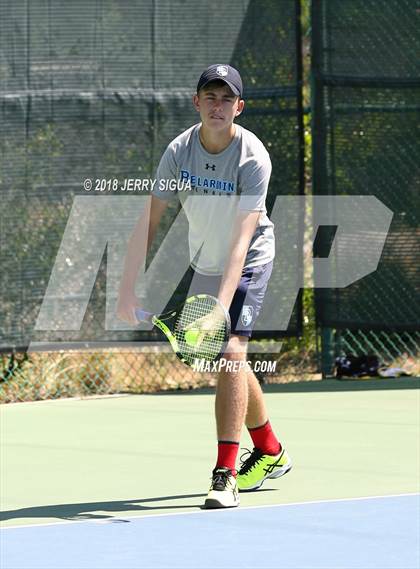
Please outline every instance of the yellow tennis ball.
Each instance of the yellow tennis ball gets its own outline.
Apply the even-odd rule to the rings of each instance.
[[[194,347],[196,344],[198,340],[199,336],[199,330],[187,330],[185,333],[185,340],[188,345],[192,347]]]

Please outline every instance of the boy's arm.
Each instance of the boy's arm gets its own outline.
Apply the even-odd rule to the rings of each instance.
[[[173,148],[170,144],[163,154],[156,172],[156,183],[149,206],[140,217],[129,240],[119,292],[119,298],[117,308],[117,314],[119,318],[133,324],[138,324],[135,315],[135,309],[140,305],[135,293],[135,286],[138,273],[140,268],[144,263],[147,253],[151,246],[162,216],[169,202],[176,198],[176,192],[165,192],[159,190],[161,179],[177,179],[177,170]]]
[[[218,294],[218,299],[227,311],[228,311],[238,285],[251,239],[255,231],[258,222],[260,211],[240,211],[237,216],[234,225],[230,249]],[[212,313],[196,321],[193,325],[201,328],[201,333],[196,343],[200,344],[206,334],[213,335],[219,326],[219,307],[214,308],[216,320],[214,319]]]
[[[128,242],[127,252],[125,257],[123,274],[120,285],[117,309],[117,314],[119,318],[131,324],[137,324],[137,320],[135,316],[135,308],[139,306],[137,297],[135,295],[135,285],[138,273],[140,268],[144,263],[147,254],[153,242],[154,237],[162,216],[169,202],[152,196],[148,207],[144,211],[137,222]]]
[[[230,251],[226,263],[224,272],[218,294],[218,299],[227,310],[229,310],[232,300],[240,280],[242,271],[250,242],[257,226],[260,214],[260,211],[240,211],[236,218],[233,230]]]
[[[242,189],[238,205],[238,210],[233,229],[230,250],[225,266],[218,297],[225,308],[229,310],[232,300],[240,280],[250,242],[258,225],[259,217],[265,212],[265,201],[271,173],[271,160],[265,149],[259,149],[258,158],[249,159],[240,174],[240,180]]]
[[[260,217],[265,211],[265,202],[272,168],[270,158],[262,144],[257,153],[259,155],[248,159],[240,172],[240,184],[242,189],[238,205],[238,210],[233,229],[230,250],[226,263],[218,295],[219,300],[228,311],[240,280],[250,242],[255,232]]]

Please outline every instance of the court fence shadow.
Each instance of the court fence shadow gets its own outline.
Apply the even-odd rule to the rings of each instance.
[[[124,521],[124,517],[129,512],[146,512],[151,513],[162,510],[190,510],[203,509],[204,498],[208,493],[197,493],[195,494],[186,494],[114,501],[61,504],[33,506],[19,509],[0,512],[0,522],[16,519],[32,519],[53,518],[71,521],[106,520]],[[187,499],[201,498],[200,503],[193,503],[153,505],[153,504],[163,502],[170,502],[178,500],[189,500]],[[259,492],[275,491],[275,489],[268,488],[266,489],[259,489]],[[118,514],[116,518],[113,514]]]
[[[318,380],[305,380],[282,383],[264,383],[262,387],[265,393],[333,392],[360,391],[385,390],[416,389],[420,389],[420,378],[416,377],[406,376],[405,377],[391,378],[376,377],[378,378],[342,379],[333,378]],[[215,387],[203,387],[205,388],[167,390],[154,393],[149,393],[144,395],[151,396],[186,395],[207,395],[215,393]]]
[[[204,497],[206,494],[182,494],[184,495],[155,497],[151,498],[100,502],[78,503],[47,505],[35,506],[8,511],[0,512],[0,521],[4,521],[12,519],[33,518],[57,518],[67,520],[93,520],[108,519],[113,517],[110,513],[125,512],[135,512],[154,511],[158,510],[196,508],[201,506],[201,504],[164,505],[156,506],[146,505],[160,502]]]

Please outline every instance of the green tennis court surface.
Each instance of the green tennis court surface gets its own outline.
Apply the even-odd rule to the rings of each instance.
[[[104,519],[199,510],[209,485],[216,449],[213,413],[214,394],[210,391],[198,393],[127,396],[80,400],[64,400],[3,406],[1,410],[2,453],[1,468],[2,519],[4,525],[36,524],[66,520]],[[241,506],[269,505],[320,500],[412,493],[419,491],[419,401],[418,380],[410,378],[372,382],[348,382],[328,381],[265,387],[272,422],[292,457],[295,466],[284,479],[268,481],[259,492],[241,494]],[[244,431],[242,445],[250,447],[248,435]]]

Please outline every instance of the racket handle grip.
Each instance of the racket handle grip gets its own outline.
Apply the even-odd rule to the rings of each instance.
[[[135,315],[138,321],[151,322],[152,316],[153,318],[153,313],[148,312],[138,308],[138,309],[135,310]]]

